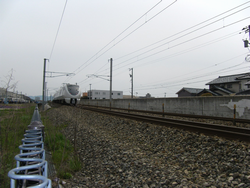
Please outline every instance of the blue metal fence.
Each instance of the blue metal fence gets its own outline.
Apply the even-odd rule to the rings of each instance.
[[[48,188],[52,187],[51,181],[48,177],[48,164],[45,159],[44,140],[44,127],[40,118],[40,115],[37,106],[34,111],[31,123],[28,127],[28,129],[24,135],[24,139],[22,139],[22,145],[19,146],[20,154],[16,155],[15,159],[17,162],[17,167],[9,171],[8,175],[11,179],[10,186],[12,188],[21,187]]]

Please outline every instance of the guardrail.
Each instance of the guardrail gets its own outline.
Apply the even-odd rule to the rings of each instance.
[[[8,175],[11,179],[10,186],[12,188],[18,187],[51,188],[52,186],[51,180],[47,178],[48,174],[48,164],[45,159],[44,140],[44,126],[42,123],[37,106],[34,111],[30,125],[28,125],[28,129],[24,135],[24,139],[22,139],[22,145],[19,146],[20,154],[16,155],[15,159],[17,162],[17,167],[9,171]]]

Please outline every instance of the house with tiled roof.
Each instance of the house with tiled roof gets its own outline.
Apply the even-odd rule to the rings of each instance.
[[[223,76],[219,76],[219,77],[207,83],[206,85],[209,85],[209,90],[213,92],[217,95],[223,96],[228,95],[239,95],[249,94],[250,92],[250,72],[247,73],[239,74]]]
[[[238,74],[233,75],[221,76],[207,83],[206,85],[209,85],[209,89],[205,89],[189,88],[184,87],[176,93],[178,97],[199,96],[213,96],[242,95],[250,95],[250,72],[246,73]]]
[[[184,87],[176,93],[178,96],[179,97],[184,97],[193,96],[197,96],[199,92],[200,93],[203,89],[194,88],[190,88]]]

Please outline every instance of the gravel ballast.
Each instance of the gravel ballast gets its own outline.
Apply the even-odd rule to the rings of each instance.
[[[70,125],[62,131],[74,145],[74,129],[77,124],[77,132],[76,136],[77,152],[84,165],[80,172],[75,173],[71,179],[63,180],[62,187],[141,187],[145,188],[164,187],[250,187],[250,144],[242,142],[228,140],[214,136],[208,136],[201,134],[193,133],[178,129],[165,127],[158,125],[126,119],[78,109],[67,106],[61,106],[63,107],[51,109],[46,114],[55,124],[66,123]]]

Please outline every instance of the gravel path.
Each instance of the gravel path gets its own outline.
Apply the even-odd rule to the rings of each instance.
[[[63,187],[140,187],[144,188],[163,187],[184,187],[188,188],[193,187],[250,187],[250,144],[236,141],[230,141],[216,137],[206,136],[202,134],[191,133],[182,130],[164,127],[147,123],[110,116],[83,110],[74,111],[72,107],[64,107],[52,109],[47,113],[51,120],[55,120],[61,123],[66,122],[72,122],[64,131],[65,135],[74,143],[74,126],[77,121],[77,143],[78,153],[84,165],[81,171],[76,173],[71,180],[64,180]]]

